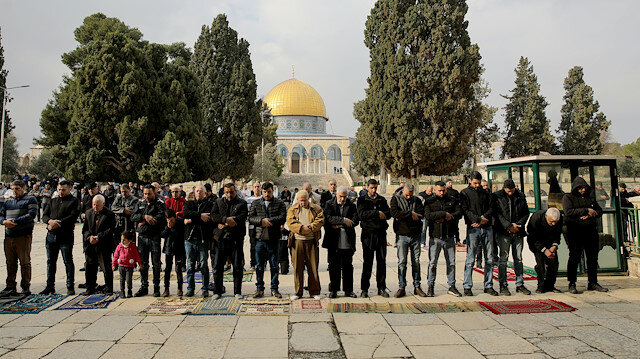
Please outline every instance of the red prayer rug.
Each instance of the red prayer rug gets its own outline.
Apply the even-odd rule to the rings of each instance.
[[[540,300],[508,301],[482,302],[478,302],[483,306],[495,314],[513,314],[536,313],[568,312],[576,310],[577,309],[573,307],[561,302],[549,299],[544,299]]]
[[[523,280],[537,280],[537,275],[536,277],[535,271],[525,268],[523,274]],[[515,271],[510,265],[507,269],[507,281],[515,281],[516,279]],[[498,279],[498,267],[494,265],[493,272],[493,279],[497,281]],[[483,275],[485,270],[474,267],[474,271]]]

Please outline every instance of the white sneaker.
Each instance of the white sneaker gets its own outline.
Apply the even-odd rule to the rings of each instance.
[[[217,300],[221,298],[220,294],[214,294],[212,297],[213,300]]]
[[[235,294],[235,298],[239,300],[243,299],[243,296],[240,294]]]
[[[314,299],[319,300],[323,298],[323,296],[321,295],[316,295],[315,294]]]
[[[296,295],[292,295],[291,297],[290,295],[290,300],[297,300],[300,298]]]

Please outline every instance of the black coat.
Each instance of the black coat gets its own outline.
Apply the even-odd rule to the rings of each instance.
[[[161,234],[161,238],[165,239],[162,251],[165,255],[174,256],[178,260],[186,258],[185,249],[185,226],[183,218],[176,218],[175,224],[173,228],[165,227]]]
[[[417,220],[413,220],[412,216],[412,212],[415,212],[422,216],[424,215],[424,207],[422,202],[418,197],[413,196],[409,199],[404,198],[402,193],[393,194],[390,204],[390,211],[391,215],[394,219],[393,226],[394,232],[399,235],[403,235],[408,236],[421,234],[423,225],[421,218]],[[404,199],[408,201],[408,210],[403,210],[399,204],[399,202]]]
[[[57,237],[72,238],[76,220],[77,220],[80,212],[78,199],[72,195],[68,195],[66,196],[53,198],[45,208],[43,212],[42,220],[45,223],[52,219],[61,221],[61,227],[48,231]]]
[[[83,236],[83,249],[86,251],[93,247],[99,251],[111,251],[114,247],[114,235],[116,224],[115,214],[105,206],[98,215],[93,208],[90,209],[85,212],[85,219],[82,230]],[[98,242],[95,244],[91,244],[89,240],[89,236],[97,236]],[[99,217],[96,223],[96,216]]]
[[[462,208],[465,222],[470,229],[472,223],[480,223],[482,215],[488,220],[488,223],[478,228],[486,228],[491,226],[493,218],[494,206],[493,202],[495,197],[482,188],[476,189],[470,186],[460,191],[460,204]]]
[[[183,218],[191,220],[191,223],[185,225],[184,232],[184,239],[193,242],[198,243],[202,241],[206,241],[212,238],[214,225],[212,221],[204,222],[202,220],[201,215],[205,213],[208,214],[212,211],[214,201],[213,201],[206,198],[200,201],[194,200],[186,201],[183,208]]]
[[[263,197],[253,201],[250,207],[249,214],[249,223],[255,227],[255,236],[256,240],[262,240],[263,231],[268,230],[268,240],[280,240],[282,236],[281,226],[286,223],[286,213],[287,211],[285,203],[281,200],[275,197],[271,199],[268,208],[265,207]],[[262,227],[261,221],[266,218],[267,218],[272,225],[269,227]]]
[[[576,177],[573,182],[571,192],[564,195],[563,198],[563,208],[566,222],[568,226],[592,227],[595,232],[596,218],[602,216],[602,209],[596,200],[592,193],[591,188],[582,177]],[[597,212],[597,216],[583,220],[581,217],[588,214],[588,208],[591,208]],[[587,190],[584,195],[580,195],[577,189],[581,186],[586,186]]]
[[[324,210],[325,222],[324,226],[325,230],[325,234],[322,246],[323,248],[332,249],[338,248],[341,228],[344,228],[347,235],[347,238],[353,252],[356,252],[356,235],[355,228],[359,223],[359,221],[356,204],[355,204],[347,198],[341,211],[341,206],[335,197],[334,199],[326,203]],[[354,222],[353,226],[349,227],[345,225],[344,218],[348,218]],[[340,228],[334,228],[334,226],[338,226]]]
[[[387,221],[391,216],[390,209],[386,199],[377,193],[375,198],[373,199],[367,194],[359,197],[356,204],[357,208],[357,212],[362,230],[363,233],[376,233],[385,235],[386,231],[389,226]],[[379,211],[381,211],[385,214],[386,218],[385,220],[380,219],[379,215]]]
[[[526,228],[528,233],[527,240],[530,250],[535,253],[537,252],[541,252],[554,246],[560,246],[563,223],[563,218],[561,214],[559,221],[554,226],[550,226],[546,220],[545,216],[546,210],[541,210],[536,212],[532,215]]]
[[[330,191],[325,191],[321,193],[320,200],[320,206],[324,208],[325,204],[334,198],[335,198],[335,193],[331,193]]]
[[[240,198],[236,195],[231,201],[227,201],[226,197],[216,199],[213,203],[211,215],[214,226],[214,240],[230,239],[237,240],[242,240],[246,233],[246,224],[248,213],[248,209],[246,201]],[[217,224],[225,224],[228,217],[233,217],[237,225],[234,227],[228,227],[222,230],[217,227]]]
[[[280,199],[283,201],[287,202],[291,202],[292,198],[292,193],[288,189],[283,191],[280,194]]]
[[[156,198],[150,202],[143,200],[138,201],[137,206],[131,216],[131,220],[135,224],[138,233],[146,237],[159,237],[166,224],[165,212],[166,208],[164,202]],[[146,222],[144,215],[150,215],[155,219],[156,224],[152,225]]]
[[[458,222],[462,215],[462,209],[458,200],[454,197],[446,193],[443,197],[433,196],[426,200],[425,207],[425,217],[428,223],[430,238],[448,238],[454,236],[457,232]],[[454,218],[451,220],[447,221],[446,218],[447,213],[451,214]],[[441,222],[437,222],[440,220],[444,220]]]
[[[510,234],[507,229],[514,223],[521,225],[520,230],[514,234],[522,237],[526,236],[525,227],[526,223],[529,217],[529,211],[525,196],[522,192],[515,188],[515,193],[511,196],[508,195],[504,189],[503,189],[495,193],[495,207],[494,216],[496,219],[495,224],[495,228],[504,234]]]

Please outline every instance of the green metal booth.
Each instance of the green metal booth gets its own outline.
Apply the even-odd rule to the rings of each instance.
[[[578,176],[582,177],[596,190],[592,191],[603,210],[603,216],[598,219],[598,229],[600,241],[599,264],[599,272],[626,274],[627,264],[623,249],[621,215],[616,164],[617,156],[555,155],[537,155],[480,163],[479,166],[486,167],[490,189],[494,192],[500,190],[504,181],[509,178],[514,180],[517,186],[526,196],[530,212],[555,207],[562,211],[562,198],[564,193],[570,192],[573,179]],[[560,272],[567,273],[568,248],[564,237],[558,255]],[[536,265],[534,257],[525,243],[523,257],[524,265],[532,268]],[[584,257],[579,269],[580,273],[585,273]]]

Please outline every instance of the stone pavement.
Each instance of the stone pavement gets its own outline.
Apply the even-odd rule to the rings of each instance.
[[[151,296],[118,300],[106,309],[57,311],[46,310],[38,314],[0,314],[0,355],[4,358],[177,358],[468,358],[640,358],[640,280],[621,276],[601,277],[601,283],[611,289],[610,293],[559,294],[501,297],[491,297],[481,292],[480,274],[474,273],[476,297],[455,298],[447,294],[443,257],[439,264],[435,298],[408,297],[389,301],[434,302],[552,298],[576,307],[577,311],[569,313],[495,315],[488,311],[480,312],[421,314],[387,314],[331,313],[260,317],[240,316],[136,316],[155,299]],[[33,272],[32,291],[37,292],[44,288],[46,259],[44,245],[44,225],[37,225],[32,250]],[[387,284],[392,295],[398,287],[395,247],[388,247],[387,270]],[[293,293],[293,278],[290,274],[280,277],[282,294]],[[83,259],[78,225],[74,255],[77,269],[83,264]],[[356,289],[359,293],[359,280],[362,264],[361,252],[359,247],[354,259]],[[327,290],[326,251],[321,250],[321,284]],[[457,253],[457,287],[461,289],[464,253]],[[64,289],[64,268],[59,258],[57,289]],[[426,283],[427,252],[421,252],[422,278]],[[243,294],[251,294],[255,289],[254,283],[243,283]],[[352,299],[356,302],[388,301],[378,296],[367,299]],[[76,283],[84,282],[84,272],[77,271]],[[568,282],[563,278],[557,285],[565,291]],[[4,278],[7,268],[3,265],[0,269],[0,277]],[[535,281],[527,281],[528,288],[534,289]],[[585,279],[580,279],[579,287],[585,288]],[[407,291],[413,293],[410,284]]]

